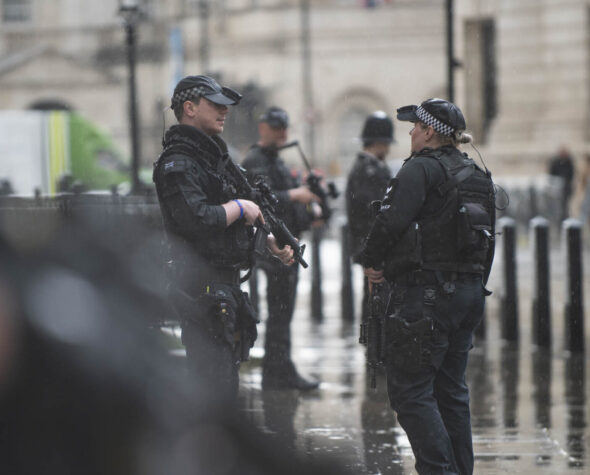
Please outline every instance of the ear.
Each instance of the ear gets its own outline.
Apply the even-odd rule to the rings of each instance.
[[[430,141],[435,135],[435,132],[432,126],[428,126],[426,130],[425,129],[426,138],[426,142]]]
[[[193,117],[197,114],[196,108],[196,104],[193,102],[188,100],[184,102],[183,107],[184,114],[189,117]]]

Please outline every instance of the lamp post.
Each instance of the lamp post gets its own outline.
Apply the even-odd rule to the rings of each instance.
[[[446,44],[447,50],[447,93],[449,102],[454,102],[455,90],[455,85],[454,74],[455,68],[460,67],[461,63],[454,57],[454,0],[446,0],[446,24],[447,40]]]
[[[138,194],[141,189],[141,184],[139,178],[140,145],[138,136],[139,124],[139,117],[137,112],[136,85],[135,71],[136,67],[136,29],[140,16],[140,0],[119,0],[119,14],[123,19],[126,36],[127,58],[128,66],[129,110],[130,133],[131,147],[131,177],[132,183],[131,190],[131,194]]]

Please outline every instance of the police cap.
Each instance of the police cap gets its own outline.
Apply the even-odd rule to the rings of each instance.
[[[272,106],[265,111],[259,118],[259,122],[264,122],[268,124],[271,128],[276,129],[289,128],[289,117],[286,111],[276,106]]]
[[[210,77],[202,75],[196,75],[192,76],[187,76],[178,82],[175,88],[171,102],[171,108],[173,109],[179,104],[181,104],[188,100],[196,99],[200,97],[204,97],[215,104],[224,105],[234,105],[238,104],[242,97],[238,92],[227,87],[223,87],[214,79]]]
[[[405,106],[397,109],[397,117],[399,121],[422,122],[432,127],[438,132],[447,136],[451,136],[458,131],[462,131],[466,129],[466,123],[462,112],[455,104],[439,98],[432,98],[422,102],[420,106],[412,105]]]

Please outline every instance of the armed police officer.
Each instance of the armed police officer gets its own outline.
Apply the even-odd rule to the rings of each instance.
[[[220,86],[213,78],[198,75],[184,77],[176,86],[170,105],[179,123],[169,128],[163,140],[164,149],[155,165],[153,176],[162,213],[165,230],[169,238],[174,278],[172,301],[181,318],[183,342],[186,348],[188,365],[194,376],[219,392],[219,397],[231,399],[237,394],[239,361],[245,358],[257,335],[256,329],[257,317],[246,294],[240,291],[240,270],[250,267],[254,223],[265,223],[258,204],[239,196],[235,179],[226,168],[230,159],[225,142],[217,135],[222,132],[229,105],[239,104],[241,95],[232,89]],[[273,237],[269,235],[268,248],[285,263],[292,263],[292,249],[288,246],[279,249]]]
[[[377,111],[367,117],[363,126],[361,137],[362,141],[362,150],[358,153],[356,161],[348,176],[346,191],[346,207],[350,237],[350,254],[354,263],[359,263],[359,256],[364,240],[370,229],[374,218],[374,214],[371,209],[371,203],[382,198],[385,193],[388,183],[391,178],[391,171],[385,160],[389,152],[390,146],[393,141],[393,122],[384,111]],[[362,309],[363,321],[366,320],[368,309],[368,282],[365,276],[364,283]]]
[[[299,183],[279,155],[280,148],[287,143],[289,120],[288,114],[283,109],[272,106],[260,116],[258,127],[259,141],[251,147],[242,164],[251,179],[262,176],[275,194],[279,202],[277,210],[295,236],[299,236],[301,232],[309,228],[314,218],[314,214],[319,207],[311,208],[319,201],[319,197],[310,191],[308,187]],[[267,301],[268,315],[266,323],[265,354],[263,361],[263,388],[269,389],[280,388],[290,388],[304,390],[318,388],[319,382],[306,379],[299,374],[291,357],[291,337],[290,326],[294,311],[298,278],[298,266],[285,267],[275,259],[268,257],[257,260],[257,266],[267,274]]]
[[[419,106],[412,105],[398,109],[397,119],[412,122],[411,139],[411,154],[389,186],[361,256],[370,285],[388,279],[392,289],[384,323],[387,342],[385,359],[389,400],[407,434],[416,458],[416,470],[422,474],[471,474],[474,467],[468,389],[465,382],[465,373],[473,332],[483,318],[485,286],[493,260],[495,215],[494,186],[489,172],[478,167],[471,158],[459,151],[458,144],[471,142],[471,136],[465,133],[465,120],[459,108],[450,102],[436,98],[426,100]]]

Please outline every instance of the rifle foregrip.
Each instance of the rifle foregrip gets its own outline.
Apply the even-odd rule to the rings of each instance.
[[[296,238],[292,234],[283,222],[276,221],[272,227],[272,231],[276,238],[278,243],[281,247],[288,245],[292,248],[294,255],[295,261],[299,263],[303,268],[307,268],[308,266],[307,262],[303,258],[303,254],[305,249],[305,245],[300,245]]]

